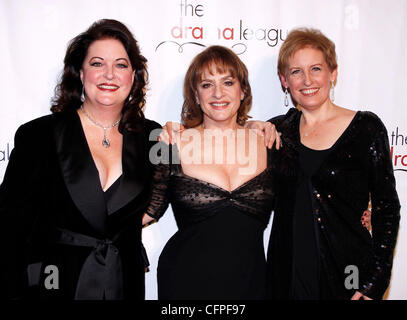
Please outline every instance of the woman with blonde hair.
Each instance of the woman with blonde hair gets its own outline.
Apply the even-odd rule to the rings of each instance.
[[[334,43],[316,29],[295,29],[289,33],[280,50],[278,60],[278,72],[285,95],[286,106],[289,94],[297,107],[290,109],[287,114],[270,120],[281,134],[283,147],[272,155],[276,164],[275,177],[278,187],[275,211],[268,252],[269,297],[280,299],[381,299],[389,283],[392,265],[392,259],[398,230],[400,206],[395,186],[395,180],[390,155],[386,128],[376,115],[367,111],[353,111],[334,104],[334,88],[337,80],[338,70]],[[361,218],[371,198],[372,205],[372,234],[361,224]]]

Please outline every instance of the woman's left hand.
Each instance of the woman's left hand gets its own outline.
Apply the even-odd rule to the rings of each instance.
[[[354,295],[352,296],[351,300],[372,300],[372,299],[368,297],[357,291],[356,291]]]
[[[281,134],[276,129],[275,125],[270,122],[258,121],[248,121],[245,127],[249,128],[250,129],[254,129],[257,133],[259,135],[264,136],[264,141],[267,148],[271,149],[274,143],[276,144],[276,148],[278,151],[281,146],[282,148]]]
[[[142,226],[145,227],[157,221],[146,213],[144,213],[142,221]]]
[[[372,230],[371,219],[371,211],[369,210],[365,210],[362,216],[361,221],[362,225],[367,229],[370,231]]]

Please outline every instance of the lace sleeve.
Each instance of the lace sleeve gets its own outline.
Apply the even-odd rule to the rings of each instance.
[[[170,176],[170,165],[168,164],[160,163],[154,166],[152,186],[152,193],[150,202],[146,211],[148,215],[158,221],[163,215],[168,207],[169,203],[168,194],[168,184]]]

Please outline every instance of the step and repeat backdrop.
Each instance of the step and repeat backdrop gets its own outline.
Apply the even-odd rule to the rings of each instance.
[[[63,60],[68,41],[86,29],[95,21],[102,18],[117,19],[126,24],[138,40],[143,54],[147,58],[150,78],[145,115],[163,125],[166,121],[179,121],[183,99],[182,94],[183,77],[193,57],[205,47],[214,44],[224,45],[234,50],[248,67],[254,100],[250,114],[255,119],[265,120],[286,112],[284,97],[276,71],[278,51],[290,29],[301,26],[318,28],[336,43],[339,67],[337,85],[335,91],[335,104],[355,110],[370,110],[377,114],[387,127],[398,191],[402,206],[400,231],[396,248],[391,283],[385,299],[407,299],[407,226],[404,217],[407,194],[407,108],[405,96],[407,92],[407,40],[407,0],[250,0],[114,0],[0,0],[0,98],[0,183],[7,166],[15,132],[20,125],[32,119],[49,113],[50,101],[63,66]],[[146,299],[157,299],[156,268],[159,254],[167,241],[177,229],[170,207],[160,222],[143,229],[143,239],[151,265],[146,277]],[[266,247],[272,220],[263,237]],[[33,159],[41,155],[34,153],[30,155]]]

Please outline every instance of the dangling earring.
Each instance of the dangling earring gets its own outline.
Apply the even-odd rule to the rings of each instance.
[[[334,86],[334,81],[331,81],[330,95],[330,99],[333,103],[335,99]]]
[[[289,106],[288,93],[288,89],[289,88],[285,87],[285,94],[284,103],[285,107],[288,107]]]
[[[80,78],[81,83],[82,87],[81,94],[81,98],[80,98],[82,103],[83,103],[85,99],[84,90],[85,90],[84,88],[84,84],[82,78]]]
[[[83,103],[85,99],[84,90],[84,86],[82,86],[81,100]]]

